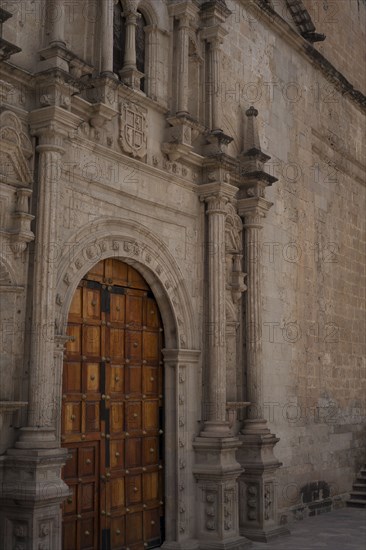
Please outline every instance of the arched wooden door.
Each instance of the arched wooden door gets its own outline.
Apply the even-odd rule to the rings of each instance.
[[[161,355],[163,336],[161,319],[155,299],[147,284],[135,269],[115,259],[108,259],[97,264],[80,283],[75,293],[69,313],[68,334],[73,338],[67,345],[63,373],[62,445],[68,448],[71,457],[63,468],[63,478],[73,492],[63,506],[63,550],[142,550],[159,547],[163,540],[163,374]]]

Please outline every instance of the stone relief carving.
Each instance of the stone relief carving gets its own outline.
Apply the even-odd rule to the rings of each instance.
[[[217,526],[217,493],[209,489],[206,492],[206,499],[205,514],[206,518],[205,525],[207,530],[211,531],[216,530]]]
[[[123,102],[120,107],[121,114],[120,117],[120,136],[119,140],[122,150],[132,155],[133,157],[142,158],[146,155],[147,149],[147,110],[131,102]]]
[[[178,483],[180,488],[179,495],[179,529],[181,534],[185,533],[187,525],[186,510],[186,499],[187,495],[185,490],[186,482],[185,478],[186,474],[185,468],[186,464],[186,430],[185,426],[186,422],[186,406],[185,402],[186,384],[186,374],[185,372],[186,368],[184,365],[180,365],[178,369],[178,375],[177,375],[179,391],[178,408],[179,427],[178,428],[178,437],[179,445],[178,456],[180,468]]]
[[[0,115],[0,157],[1,165],[0,180],[9,183],[14,182],[26,184],[31,183],[32,179],[30,168],[30,160],[33,154],[33,149],[32,144],[28,136],[23,130],[22,123],[16,114],[8,110],[4,110]]]
[[[254,484],[248,484],[247,489],[247,514],[248,520],[253,521],[257,520],[258,510],[258,487]]]
[[[265,519],[268,520],[271,518],[272,514],[272,488],[270,484],[265,484],[264,499]]]

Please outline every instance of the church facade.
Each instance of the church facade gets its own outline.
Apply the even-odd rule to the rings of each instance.
[[[251,540],[264,541],[288,534],[293,520],[346,504],[357,470],[365,460],[365,158],[362,140],[365,121],[365,0],[318,2],[310,0],[83,0],[8,1],[1,3],[0,132],[0,312],[2,355],[0,370],[0,546],[6,550],[142,550],[146,548],[201,550],[248,548]]]

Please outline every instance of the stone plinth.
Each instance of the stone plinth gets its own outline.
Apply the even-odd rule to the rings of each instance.
[[[240,503],[239,514],[240,534],[252,540],[266,542],[275,537],[290,533],[286,527],[278,525],[277,516],[277,487],[275,478],[276,470],[282,465],[274,455],[273,451],[274,447],[279,440],[267,427],[265,420],[247,420],[239,437],[241,444],[238,454],[238,460],[244,469],[239,478],[239,495]]]
[[[237,480],[242,470],[236,459],[236,452],[241,443],[236,437],[218,438],[209,438],[197,437],[193,445],[196,452],[196,462],[193,471],[198,484],[197,512],[198,516],[198,525],[197,525],[199,545],[200,550],[227,549],[243,550],[251,543],[239,534],[238,509],[238,485]]]

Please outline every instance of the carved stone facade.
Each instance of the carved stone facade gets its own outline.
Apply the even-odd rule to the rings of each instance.
[[[288,525],[305,506],[345,500],[364,453],[365,387],[363,307],[365,166],[361,145],[365,114],[364,77],[344,63],[349,53],[341,44],[349,29],[359,39],[353,58],[362,60],[364,2],[336,0],[339,19],[332,29],[321,4],[312,0],[211,0],[135,0],[8,2],[0,11],[0,270],[2,358],[0,364],[0,547],[6,550],[62,550],[62,508],[71,496],[62,474],[68,456],[62,444],[62,379],[70,308],[80,282],[101,260],[116,259],[136,269],[151,289],[160,312],[164,334],[162,403],[164,482],[161,520],[164,550],[246,549],[249,539],[264,541],[288,533]],[[320,479],[327,492],[309,501],[308,485]],[[146,533],[157,522],[153,518],[143,532],[145,547],[158,547]],[[109,550],[109,535],[94,541],[94,547]]]

